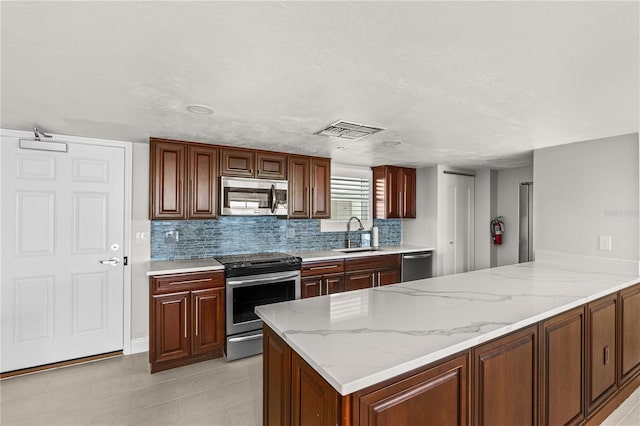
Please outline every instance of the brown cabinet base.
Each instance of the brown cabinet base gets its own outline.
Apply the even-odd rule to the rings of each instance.
[[[223,351],[221,347],[220,349],[206,353],[199,354],[187,356],[180,358],[167,361],[151,363],[150,366],[150,372],[154,373],[188,365],[212,359],[218,358],[223,356]]]

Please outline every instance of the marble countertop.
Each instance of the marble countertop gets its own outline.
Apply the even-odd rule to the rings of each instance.
[[[286,252],[291,255],[301,257],[303,262],[312,261],[329,260],[358,257],[390,254],[407,253],[422,251],[433,251],[433,248],[403,245],[399,246],[391,246],[381,247],[377,250],[370,251],[345,253],[331,250],[315,251]],[[212,258],[205,259],[183,260],[151,261],[147,263],[147,276],[153,276],[167,274],[198,272],[217,270],[224,271],[224,266]]]
[[[614,261],[595,266],[589,261],[573,264],[564,260],[560,262],[538,261],[374,288],[256,307],[257,314],[343,396],[459,352],[611,293],[640,281],[637,262],[630,261],[622,267]]]

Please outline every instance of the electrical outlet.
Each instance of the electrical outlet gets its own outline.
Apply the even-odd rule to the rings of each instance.
[[[295,228],[287,228],[286,231],[286,238],[295,238]]]
[[[607,251],[611,251],[612,240],[612,236],[599,236],[599,250]]]
[[[165,232],[165,237],[164,239],[165,243],[175,243],[179,241],[179,233],[176,229],[175,231],[169,231]]]
[[[149,232],[136,232],[135,237],[135,243],[138,244],[144,244],[148,242],[149,238]]]

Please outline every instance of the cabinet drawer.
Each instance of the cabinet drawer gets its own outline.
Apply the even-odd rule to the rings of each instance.
[[[339,273],[344,271],[344,260],[334,261],[324,261],[303,263],[301,269],[301,276],[304,277],[318,275]]]
[[[195,273],[173,274],[152,277],[151,282],[151,291],[155,294],[207,288],[220,287],[224,287],[224,274],[220,272],[208,272],[204,273]]]
[[[345,260],[345,271],[356,271],[370,269],[380,270],[390,268],[400,268],[400,254],[395,255],[387,255],[371,256],[348,259]]]

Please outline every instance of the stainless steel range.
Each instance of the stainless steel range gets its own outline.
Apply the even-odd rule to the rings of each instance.
[[[300,279],[301,259],[284,253],[258,253],[217,257],[216,260],[225,266],[226,286],[226,345],[225,356],[228,361],[262,353],[262,321],[254,312],[256,306],[296,299],[300,299]]]

